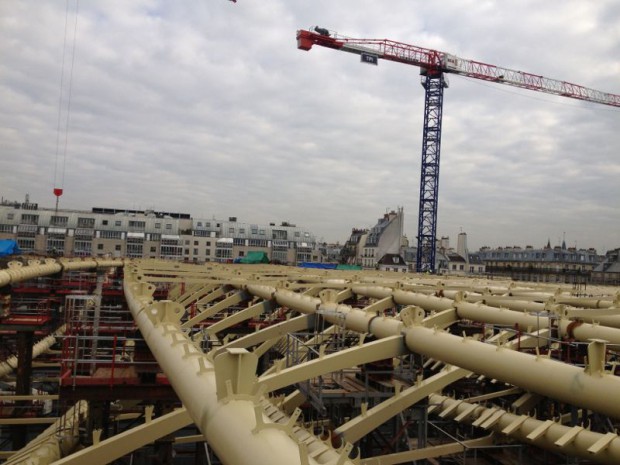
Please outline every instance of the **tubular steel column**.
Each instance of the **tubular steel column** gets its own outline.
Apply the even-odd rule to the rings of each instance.
[[[443,89],[447,86],[442,72],[435,70],[426,70],[426,74],[422,78],[422,84],[425,89],[425,104],[420,187],[418,222],[416,268],[418,272],[435,272],[435,250],[437,214],[440,155],[443,97]]]

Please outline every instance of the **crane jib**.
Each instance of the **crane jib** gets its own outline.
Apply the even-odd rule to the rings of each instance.
[[[316,45],[366,56],[370,55],[382,59],[403,63],[428,69],[435,69],[444,72],[526,89],[611,106],[620,107],[620,95],[600,91],[564,81],[548,78],[543,76],[462,58],[452,54],[385,39],[363,39],[351,38],[339,35],[326,29],[316,27],[321,33],[304,30],[297,31],[298,49],[309,50]]]

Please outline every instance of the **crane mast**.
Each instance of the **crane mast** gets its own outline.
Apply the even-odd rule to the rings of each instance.
[[[567,82],[462,58],[443,52],[385,39],[361,39],[347,37],[317,26],[312,30],[297,30],[297,45],[299,49],[308,51],[315,45],[360,55],[363,62],[377,64],[378,59],[382,59],[420,67],[425,95],[418,223],[417,240],[416,271],[421,272],[435,272],[436,235],[443,99],[443,91],[447,84],[444,73],[457,74],[463,76],[610,106],[620,107],[620,95],[603,92]]]

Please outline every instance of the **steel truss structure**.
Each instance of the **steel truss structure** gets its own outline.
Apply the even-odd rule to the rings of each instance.
[[[421,169],[419,203],[418,228],[418,243],[416,261],[418,272],[435,272],[436,236],[438,202],[442,116],[443,108],[443,95],[446,84],[443,73],[429,70],[422,78],[422,84],[425,89],[425,98]]]
[[[309,270],[279,266],[249,265],[193,265],[162,261],[51,260],[0,270],[0,287],[35,278],[80,269],[94,271],[122,266],[126,305],[143,339],[178,397],[177,404],[157,413],[146,405],[140,421],[118,434],[90,429],[91,440],[73,453],[83,436],[74,425],[87,424],[89,411],[82,403],[20,451],[7,455],[9,464],[109,464],[156,440],[167,438],[173,443],[206,443],[205,464],[387,465],[434,458],[435,463],[514,463],[518,458],[529,464],[542,449],[547,463],[620,463],[620,439],[614,431],[620,420],[620,379],[616,374],[617,346],[620,342],[620,296],[618,288],[590,288],[587,295],[576,295],[575,289],[501,282],[391,273]],[[175,438],[175,431],[195,424],[198,435]],[[95,357],[85,360],[92,372],[98,362]]]

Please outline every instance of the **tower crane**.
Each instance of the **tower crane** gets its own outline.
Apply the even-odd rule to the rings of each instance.
[[[425,90],[425,100],[422,145],[422,154],[418,222],[416,268],[418,272],[435,272],[436,233],[443,99],[444,88],[448,86],[445,74],[456,74],[473,78],[605,105],[620,107],[620,95],[610,94],[567,82],[458,57],[452,54],[385,39],[363,39],[346,37],[321,27],[315,27],[310,30],[297,30],[297,48],[308,51],[315,45],[360,55],[362,62],[376,65],[380,59],[421,67],[421,83]]]

